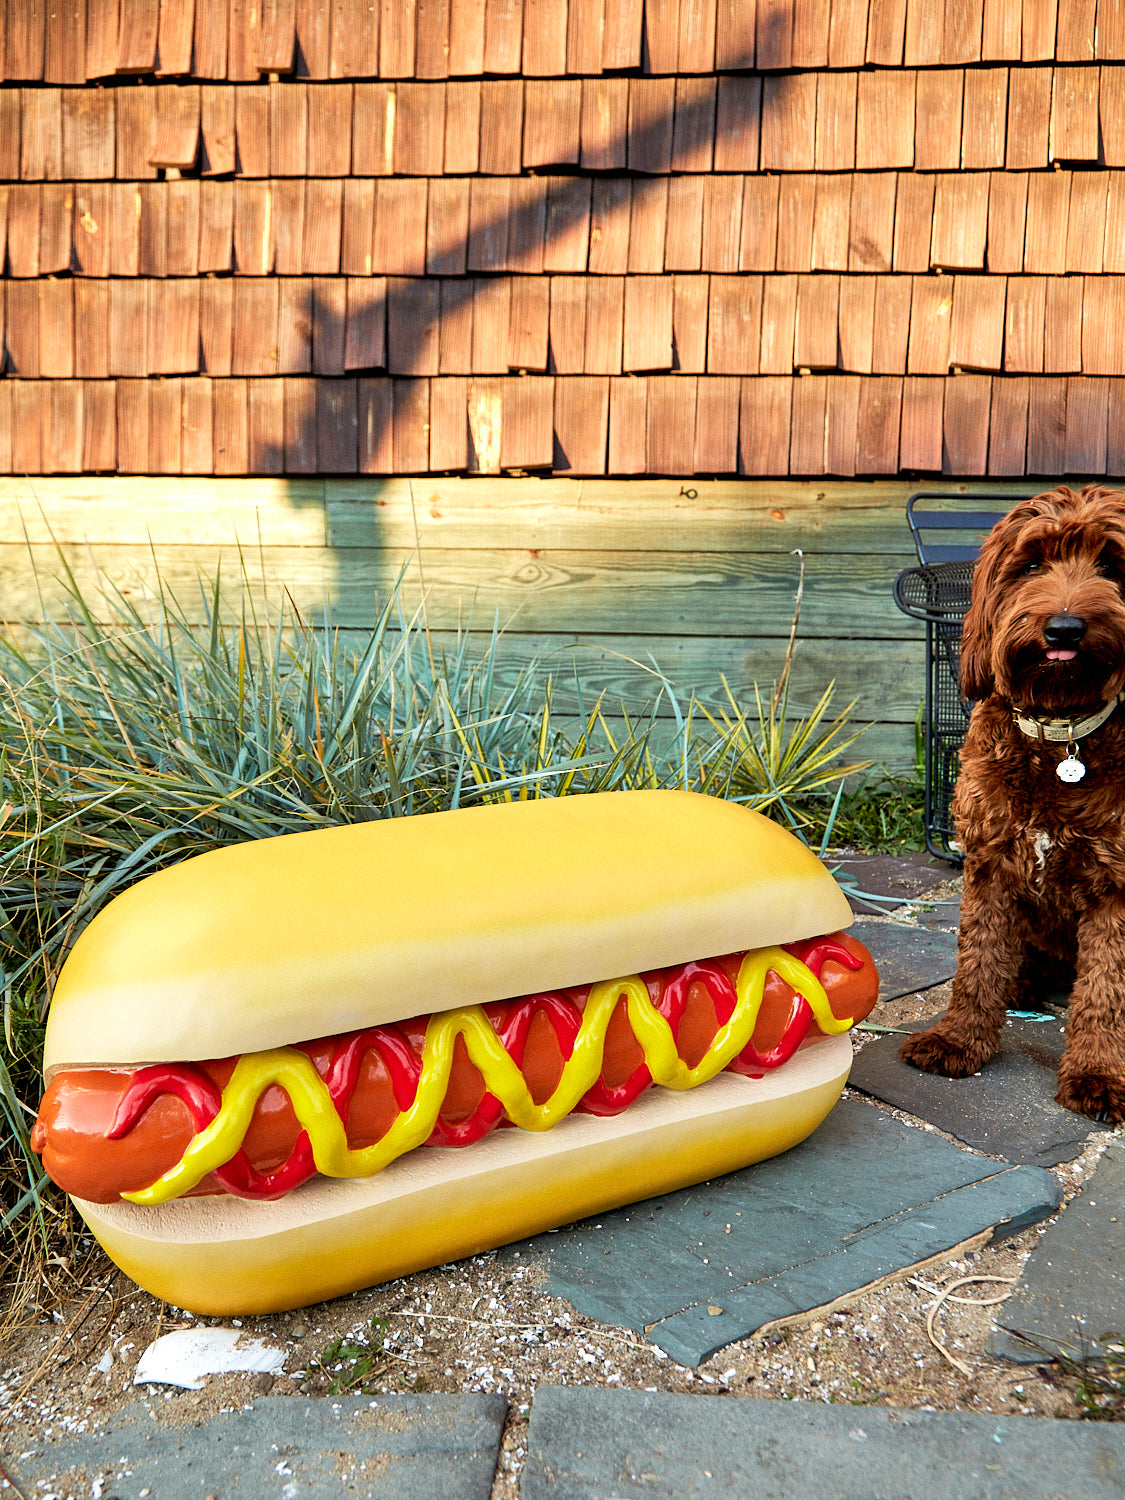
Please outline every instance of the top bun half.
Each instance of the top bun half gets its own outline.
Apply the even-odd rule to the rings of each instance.
[[[184,861],[143,880],[112,901],[83,931],[57,980],[46,1030],[45,1072],[68,1066],[119,1066],[223,1057],[378,1025],[427,1013],[592,982],[720,954],[819,935],[851,923],[851,911],[836,882],[805,845],[767,818],[732,803],[680,790],[601,793],[487,806],[292,834],[222,848]]]

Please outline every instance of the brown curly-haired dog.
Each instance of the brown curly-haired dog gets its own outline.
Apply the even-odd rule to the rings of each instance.
[[[975,701],[954,798],[954,819],[965,853],[959,960],[949,1012],[936,1026],[904,1042],[902,1056],[924,1070],[959,1078],[972,1074],[997,1053],[1006,1009],[1030,1008],[1038,983],[1066,972],[1073,980],[1064,1053],[1058,1069],[1058,1102],[1071,1110],[1116,1121],[1125,1120],[1125,706],[1116,706],[1125,684],[1125,493],[1088,486],[1080,495],[1063,487],[1021,502],[994,528],[981,550],[962,636],[961,681],[964,696]]]

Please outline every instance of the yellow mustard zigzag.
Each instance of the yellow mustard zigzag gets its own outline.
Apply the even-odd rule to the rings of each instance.
[[[212,1171],[227,1163],[241,1147],[259,1097],[274,1084],[285,1089],[310,1140],[317,1170],[327,1177],[368,1177],[430,1137],[446,1094],[457,1036],[463,1036],[469,1058],[482,1073],[488,1091],[500,1100],[509,1119],[526,1130],[545,1131],[571,1112],[600,1076],[607,1027],[621,997],[626,1000],[629,1020],[654,1082],[675,1090],[688,1090],[716,1076],[744,1049],[754,1033],[769,970],[775,972],[807,1001],[821,1030],[831,1035],[848,1031],[853,1021],[834,1017],[822,985],[806,965],[777,946],[748,952],[736,978],[736,1006],[697,1066],[690,1069],[679,1056],[670,1024],[651,1003],[647,988],[637,975],[597,984],[590,991],[573,1052],[551,1097],[536,1106],[522,1074],[478,1005],[432,1015],[426,1031],[420,1079],[414,1100],[377,1143],[363,1149],[348,1148],[345,1128],[322,1078],[305,1052],[286,1047],[241,1056],[222,1096],[222,1107],[213,1121],[193,1138],[180,1162],[147,1188],[121,1196],[139,1204],[159,1204],[186,1193]]]

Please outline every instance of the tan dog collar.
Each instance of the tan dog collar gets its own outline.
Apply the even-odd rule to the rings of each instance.
[[[1013,706],[1013,720],[1023,734],[1040,742],[1072,743],[1088,735],[1105,723],[1125,696],[1121,692],[1093,714],[1081,720],[1045,719],[1023,713]]]

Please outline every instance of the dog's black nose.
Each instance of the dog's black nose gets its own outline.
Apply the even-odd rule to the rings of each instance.
[[[1087,631],[1086,621],[1082,617],[1067,613],[1055,615],[1049,618],[1044,627],[1044,637],[1047,644],[1052,647],[1069,648],[1075,647],[1080,643]]]

